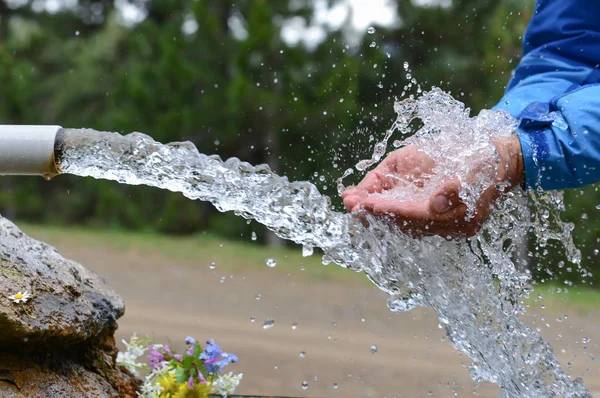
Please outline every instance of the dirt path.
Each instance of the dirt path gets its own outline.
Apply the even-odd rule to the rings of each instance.
[[[81,247],[44,236],[48,243],[55,245],[63,255],[78,261],[102,275],[127,303],[126,315],[119,322],[118,339],[129,337],[133,332],[154,337],[159,342],[171,340],[176,349],[182,349],[181,342],[188,334],[202,339],[213,337],[227,350],[238,355],[241,361],[230,369],[245,374],[239,393],[321,397],[423,397],[432,396],[443,397],[472,395],[475,387],[468,375],[469,359],[461,355],[442,340],[443,334],[433,313],[422,308],[401,314],[393,314],[385,307],[385,296],[374,288],[337,283],[314,283],[274,269],[252,270],[232,275],[218,267],[212,271],[201,261],[173,261],[159,255],[134,251],[114,252],[100,245]],[[600,365],[592,356],[600,357],[600,312],[581,314],[571,311],[567,320],[559,322],[555,318],[564,315],[543,312],[529,321],[534,327],[540,327],[544,336],[553,346],[563,364],[573,360],[572,375],[585,378],[586,386],[600,395]],[[480,396],[495,397],[500,395],[499,389],[486,383],[475,390]],[[263,329],[264,319],[275,319],[275,327]],[[303,381],[308,381],[308,390],[300,388]],[[377,345],[377,353],[371,353],[370,345]],[[585,337],[591,339],[589,343],[583,343]]]

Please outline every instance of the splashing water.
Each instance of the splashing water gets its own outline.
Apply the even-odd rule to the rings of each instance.
[[[570,239],[571,226],[563,224],[559,218],[562,202],[557,194],[531,195],[538,204],[535,211],[528,209],[526,196],[520,191],[509,192],[474,239],[451,242],[435,236],[416,240],[404,234],[395,226],[368,215],[361,221],[354,216],[333,211],[329,198],[320,194],[315,186],[307,182],[292,182],[273,173],[267,165],[253,166],[234,158],[223,161],[218,157],[201,154],[191,143],[160,144],[140,132],[125,136],[85,129],[64,129],[58,137],[57,155],[64,173],[114,180],[126,184],[143,184],[182,193],[188,198],[209,201],[221,211],[229,211],[264,224],[282,238],[291,240],[308,248],[320,247],[324,252],[323,262],[333,262],[356,271],[362,271],[381,289],[389,294],[388,306],[393,311],[406,311],[418,306],[430,307],[436,312],[453,346],[468,355],[473,362],[470,371],[474,380],[495,382],[502,388],[505,397],[592,397],[579,379],[572,382],[562,371],[549,344],[522,322],[518,315],[525,311],[521,302],[531,291],[528,273],[519,272],[511,260],[512,255],[529,230],[534,230],[542,247],[551,239],[562,242],[571,262],[579,263],[579,256]],[[496,167],[495,154],[490,142],[490,137],[510,135],[516,122],[504,113],[485,111],[472,119],[463,105],[439,89],[434,89],[417,99],[397,103],[395,109],[399,116],[383,141],[377,144],[372,158],[357,165],[357,169],[363,170],[376,163],[385,155],[388,141],[393,133],[409,134],[412,121],[419,119],[423,125],[413,137],[400,142],[395,147],[417,143],[431,156],[437,158],[439,167],[434,172],[443,176],[446,170],[463,182],[462,197],[471,208],[482,189],[490,183],[489,179],[472,180],[469,159],[477,156],[492,159],[490,168]],[[428,195],[407,185],[411,195]],[[457,141],[462,150],[449,152],[448,147],[456,148]],[[394,192],[401,199],[405,192]]]

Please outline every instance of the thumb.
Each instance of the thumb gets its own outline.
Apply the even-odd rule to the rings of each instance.
[[[430,200],[430,210],[435,213],[443,213],[455,207],[461,203],[459,193],[461,186],[459,179],[455,179],[446,182],[436,189]]]

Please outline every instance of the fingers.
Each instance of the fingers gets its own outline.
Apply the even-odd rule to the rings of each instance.
[[[434,222],[443,223],[466,220],[467,214],[467,208],[465,204],[459,203],[454,207],[442,213],[435,212],[431,210],[431,201],[423,202],[398,201],[391,199],[385,199],[380,197],[368,196],[362,200],[361,207],[377,215],[389,215],[399,220],[415,223],[418,222]]]
[[[369,196],[363,200],[362,207],[366,210],[378,215],[389,215],[396,218],[401,218],[414,221],[427,220],[429,212],[426,205],[423,203],[418,202],[400,201],[373,196]]]
[[[349,194],[344,197],[343,195],[343,201],[344,205],[347,210],[348,211],[353,212],[359,210],[360,206],[360,204],[363,200],[364,199],[364,195],[360,195],[358,192],[354,194]]]
[[[378,193],[393,188],[387,176],[387,167],[380,166],[368,173],[362,181],[355,187],[351,187],[345,190],[342,194],[342,199],[347,210],[350,211],[354,211],[358,210],[359,205],[369,194]]]
[[[430,201],[430,210],[435,213],[444,213],[457,206],[461,203],[460,194],[461,183],[458,179],[454,179],[445,183],[436,190]]]

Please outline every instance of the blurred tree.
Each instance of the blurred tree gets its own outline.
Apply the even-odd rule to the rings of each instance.
[[[56,2],[0,0],[0,118],[3,123],[58,124],[69,127],[88,127],[123,132],[142,131],[161,141],[191,140],[203,152],[217,152],[223,157],[237,156],[252,163],[268,162],[274,170],[293,179],[310,179],[324,192],[336,198],[335,179],[348,167],[368,156],[393,119],[393,102],[397,97],[436,85],[450,91],[475,111],[493,106],[500,97],[521,52],[521,38],[532,11],[533,0],[457,0],[437,3],[397,0],[398,25],[374,27],[374,34],[353,31],[349,20],[337,31],[316,18],[317,3],[312,0],[122,0],[81,0],[56,7]],[[92,224],[175,233],[191,233],[208,229],[229,236],[248,236],[256,227],[233,215],[218,213],[208,205],[154,189],[62,176],[49,184],[41,179],[3,177],[0,181],[0,209],[5,215],[31,221]],[[581,218],[579,208],[583,206],[590,220],[596,215],[600,194],[595,187],[569,193],[568,217],[584,227],[575,231],[585,258],[597,264],[598,232]],[[321,27],[322,40],[292,42],[284,40],[283,30],[292,26]],[[342,2],[330,0],[320,3],[330,7]],[[266,232],[258,228],[259,240],[265,240]],[[347,182],[361,178],[359,172]],[[558,261],[549,271],[559,270]]]

